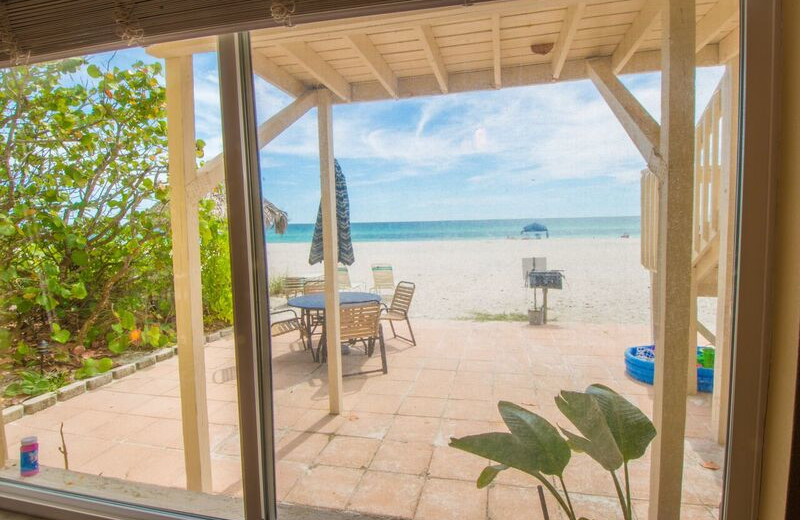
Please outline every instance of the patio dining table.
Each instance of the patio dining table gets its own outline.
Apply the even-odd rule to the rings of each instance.
[[[287,303],[290,307],[294,307],[301,310],[301,323],[305,330],[306,346],[307,349],[313,349],[312,334],[316,325],[320,325],[324,322],[325,300],[325,293],[314,293],[288,298]],[[364,292],[339,291],[340,306],[345,306],[373,302],[380,302],[380,295],[374,293]],[[349,353],[349,348],[343,347],[343,353]]]

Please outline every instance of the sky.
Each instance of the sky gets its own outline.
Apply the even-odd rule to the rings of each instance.
[[[639,176],[646,163],[590,81],[582,81],[408,99],[333,106],[334,152],[347,178],[352,222],[615,216],[639,215]],[[288,213],[291,223],[314,222],[319,204],[319,169],[316,110],[312,110],[262,150],[260,158],[263,195]],[[221,132],[216,54],[201,54],[194,57],[196,136],[206,142],[206,159],[221,152]],[[621,76],[622,81],[657,121],[660,117],[660,73]],[[257,77],[255,83],[258,119],[260,123],[291,102],[292,98]],[[697,69],[697,116],[702,112],[724,71],[722,67]],[[95,56],[91,60],[125,67],[137,60],[158,61],[139,48]]]

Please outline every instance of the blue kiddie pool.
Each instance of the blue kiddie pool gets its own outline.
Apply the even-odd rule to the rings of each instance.
[[[639,381],[653,385],[654,369],[655,349],[654,345],[646,345],[626,348],[625,355],[626,372],[633,378]],[[698,390],[701,392],[712,392],[713,388],[713,368],[705,368],[698,366],[697,371],[697,378]],[[703,347],[697,346],[697,356],[701,356]]]

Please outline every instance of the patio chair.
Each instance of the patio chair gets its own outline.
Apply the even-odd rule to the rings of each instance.
[[[385,312],[380,319],[389,321],[394,338],[398,338],[407,341],[416,346],[415,339],[408,315],[408,311],[410,307],[415,290],[415,284],[411,282],[402,281],[397,284],[394,292],[390,306],[383,305]],[[410,339],[397,334],[393,322],[396,321],[406,321],[410,336]]]
[[[370,291],[381,295],[383,291],[394,292],[395,287],[392,264],[372,264],[373,286]]]
[[[325,292],[325,285],[324,281],[318,280],[314,280],[310,281],[306,281],[303,286],[303,294],[310,294],[321,293]]]
[[[338,266],[337,270],[337,274],[339,290],[363,289],[364,285],[360,283],[352,284],[347,266]]]
[[[382,365],[381,369],[345,374],[345,376],[359,375],[374,372],[388,373],[388,369],[385,345],[382,327],[380,322],[381,308],[379,302],[369,302],[369,303],[341,306],[340,311],[340,343],[354,346],[361,343],[367,356],[371,357],[374,353],[376,340],[379,347]],[[325,363],[327,359],[326,333],[323,331],[316,354],[317,361]]]
[[[298,331],[302,340],[305,337],[304,328],[296,312],[292,309],[285,309],[270,313],[270,331],[272,336],[275,337],[290,333],[294,331]],[[283,314],[288,316],[278,320],[272,318]]]
[[[283,294],[287,299],[300,294],[303,294],[304,288],[306,281],[306,277],[292,277],[288,276],[284,279],[283,288]]]

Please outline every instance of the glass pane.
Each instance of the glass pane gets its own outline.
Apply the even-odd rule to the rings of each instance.
[[[3,117],[2,148],[7,161],[0,187],[2,230],[0,235],[2,339],[5,439],[10,459],[2,478],[148,506],[234,519],[243,518],[238,409],[232,326],[231,279],[224,188],[211,183],[206,191],[189,185],[196,169],[203,175],[221,151],[217,59],[214,53],[197,54],[191,59],[162,59],[157,49],[134,49],[6,70],[0,76]],[[186,171],[169,171],[169,166],[184,162]],[[180,105],[181,96],[195,103]],[[31,466],[38,457],[38,472]]]
[[[563,13],[526,13],[499,13],[499,25],[477,10],[429,13],[433,35],[413,29],[421,13],[404,13],[373,20],[338,20],[292,29],[267,29],[251,33],[260,129],[274,137],[260,143],[263,195],[275,207],[276,225],[266,233],[271,303],[278,502],[288,509],[304,507],[411,518],[544,518],[535,477],[515,469],[503,470],[485,489],[474,486],[491,453],[474,454],[450,446],[451,439],[489,432],[510,432],[497,404],[507,400],[551,423],[578,433],[579,417],[568,418],[553,399],[563,391],[582,392],[595,383],[612,388],[646,425],[653,413],[654,300],[657,186],[645,161],[584,71],[583,55],[598,52],[587,40],[570,55],[565,69],[578,81],[551,83],[551,47],[530,45],[528,21],[551,15],[560,24]],[[718,433],[727,416],[721,373],[727,373],[726,346],[730,322],[720,321],[730,307],[730,278],[717,283],[721,250],[732,251],[731,212],[721,209],[733,186],[735,150],[724,144],[736,132],[722,116],[736,112],[737,101],[725,85],[735,63],[697,68],[698,174],[695,253],[698,341],[685,372],[699,370],[701,392],[687,396],[683,513],[711,520],[719,512],[724,447]],[[586,518],[625,518],[611,474],[585,453],[573,452],[564,473],[571,506],[554,477],[565,507]],[[335,277],[327,276],[317,248],[324,213],[320,176],[336,183],[336,215],[350,224],[337,232],[339,241],[352,238],[354,262],[340,249]],[[652,429],[647,427],[629,465],[632,518],[648,517]],[[328,89],[334,99],[331,145],[345,182],[324,169],[322,108],[303,109],[303,89]],[[620,79],[656,121],[660,120],[660,78],[655,61],[652,69]],[[342,345],[330,346],[323,292],[339,292]],[[383,302],[378,329],[351,331],[355,306],[365,313],[371,299]],[[330,360],[341,350],[343,409],[332,414],[329,400],[338,383],[329,377]],[[500,32],[502,75],[493,75],[491,31]],[[570,451],[559,430],[552,430],[548,456]],[[428,62],[424,46],[438,45],[444,63]],[[557,498],[545,501],[550,518],[561,518]],[[564,395],[596,403],[594,396]],[[387,371],[383,371],[381,343],[385,346]],[[595,457],[619,448],[603,446]],[[616,471],[625,489],[624,470]],[[449,75],[434,75],[440,65]]]

